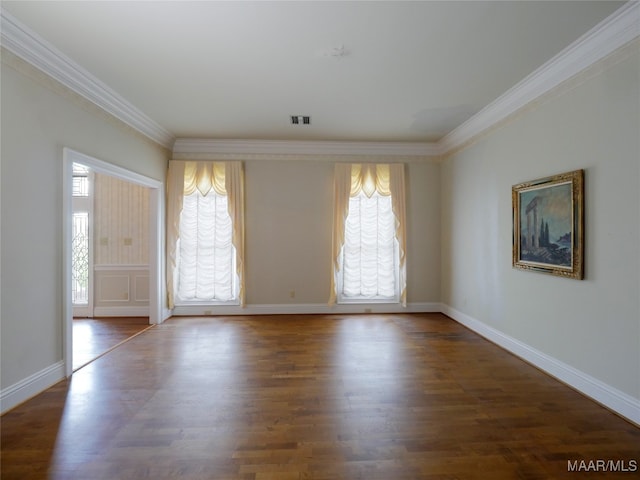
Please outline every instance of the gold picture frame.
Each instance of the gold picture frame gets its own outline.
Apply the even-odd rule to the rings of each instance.
[[[519,184],[512,186],[513,224],[513,267],[576,279],[584,279],[584,170],[577,170]]]

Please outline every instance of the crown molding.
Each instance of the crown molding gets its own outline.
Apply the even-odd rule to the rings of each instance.
[[[362,142],[340,141],[289,141],[267,140],[230,140],[177,138],[174,144],[173,151],[174,155],[195,154],[209,154],[213,155],[238,154],[295,155],[375,155],[398,156],[438,156],[443,152],[437,143],[405,142]]]
[[[615,12],[543,65],[439,141],[438,145],[444,154],[462,146],[467,142],[557,86],[636,38],[640,35],[640,3],[636,0],[632,0]]]
[[[174,139],[172,134],[143,113],[113,90],[37,34],[21,23],[4,9],[0,8],[0,45],[62,84],[160,145],[171,149]]]
[[[460,147],[559,85],[638,37],[640,33],[640,1],[631,0],[611,15],[469,119],[437,142],[431,143],[355,142],[310,142],[234,140],[179,139],[174,143],[174,154],[337,154],[442,156]]]
[[[34,32],[29,29],[0,7],[0,45],[160,145],[173,150],[175,154],[268,154],[367,155],[424,156],[441,156],[460,147],[520,109],[640,35],[640,3],[636,0],[631,0],[598,25],[436,143],[318,141],[174,139],[173,135],[118,94]]]

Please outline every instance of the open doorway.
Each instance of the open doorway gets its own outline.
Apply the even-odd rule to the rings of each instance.
[[[162,208],[161,182],[140,175],[69,149],[64,149],[65,174],[64,178],[65,244],[65,316],[65,370],[67,375],[153,325],[161,322],[162,318],[160,277],[161,227],[160,221]]]
[[[71,250],[73,327],[72,331],[74,371],[93,361],[149,327],[149,192],[147,187],[105,174],[93,172],[88,166],[77,163],[72,163],[72,231]]]

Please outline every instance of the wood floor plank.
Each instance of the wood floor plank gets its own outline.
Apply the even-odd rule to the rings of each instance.
[[[77,370],[130,338],[150,327],[148,317],[109,317],[107,318],[74,318],[72,323],[73,333],[73,371]]]
[[[640,429],[440,314],[382,315],[306,315],[243,317],[174,318],[143,333],[76,372],[71,379],[58,384],[2,417],[2,479],[37,479],[279,479],[349,480],[354,479],[525,479],[578,478],[581,474],[568,471],[568,462],[606,460],[640,463]],[[598,478],[632,478],[634,473],[590,473]]]

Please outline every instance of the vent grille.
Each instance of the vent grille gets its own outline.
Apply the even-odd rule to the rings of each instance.
[[[293,125],[310,125],[311,121],[310,116],[296,115],[292,115],[290,118],[292,126]]]

